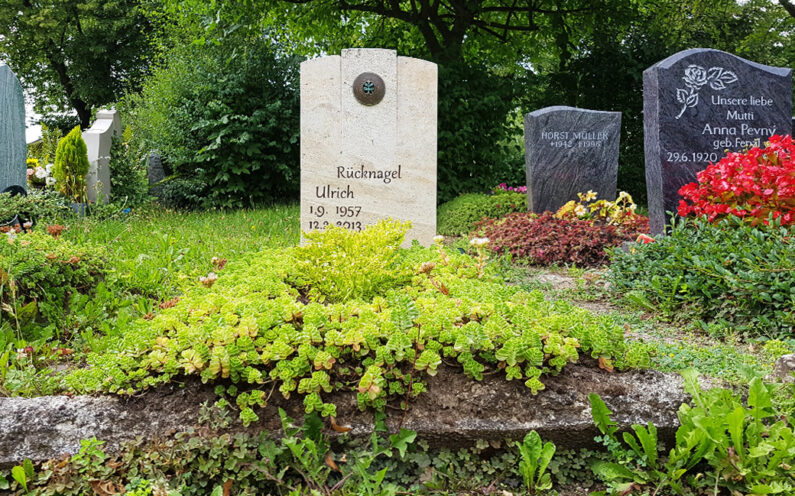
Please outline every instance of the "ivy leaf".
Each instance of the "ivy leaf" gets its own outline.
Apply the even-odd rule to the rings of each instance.
[[[302,429],[306,437],[319,443],[322,438],[323,421],[317,413],[313,413],[305,416],[304,423]]]
[[[416,439],[417,432],[401,428],[398,434],[394,434],[389,436],[390,443],[392,448],[397,449],[400,454],[400,457],[403,458],[408,447]]]

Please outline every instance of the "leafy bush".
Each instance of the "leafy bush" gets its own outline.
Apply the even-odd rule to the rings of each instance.
[[[442,235],[455,236],[467,234],[474,230],[476,222],[486,218],[497,218],[512,212],[523,212],[527,211],[526,202],[526,194],[517,192],[496,189],[493,195],[473,193],[461,195],[450,201],[439,206],[437,214],[437,232]]]
[[[521,133],[521,118],[515,118],[514,114],[524,93],[519,79],[513,74],[496,74],[494,70],[481,63],[463,64],[439,64],[438,113],[438,203],[447,202],[466,192],[486,191],[500,180],[516,183],[525,179],[522,143],[514,138]]]
[[[111,202],[128,206],[138,206],[148,198],[148,188],[147,169],[144,160],[133,147],[133,138],[131,128],[127,125],[121,137],[113,137],[109,165],[111,173]]]
[[[19,213],[35,222],[40,223],[56,221],[64,218],[73,214],[71,207],[67,204],[64,197],[52,191],[38,191],[32,190],[25,196],[18,195],[13,197],[9,194],[0,194],[0,221],[5,221],[9,220]]]
[[[549,211],[537,216],[531,213],[512,213],[501,219],[488,220],[479,224],[479,232],[490,240],[492,248],[499,254],[510,254],[514,260],[526,262],[532,264],[546,265],[559,263],[592,266],[603,264],[608,260],[606,249],[636,239],[639,233],[648,232],[648,221],[645,217],[633,216],[632,221],[619,225],[611,225],[597,219],[559,218]]]
[[[746,219],[752,223],[766,222],[770,214],[775,219],[781,218],[781,225],[795,225],[795,146],[791,136],[782,136],[773,135],[765,149],[755,147],[744,153],[730,153],[716,164],[712,164],[697,174],[698,182],[685,185],[678,192],[684,199],[680,201],[678,212],[682,217],[690,214],[705,216],[711,221],[733,216]]]
[[[18,331],[23,331],[26,326],[36,320],[45,325],[59,323],[62,319],[71,293],[88,293],[103,276],[103,268],[98,248],[86,247],[79,248],[68,242],[45,234],[35,233],[15,235],[11,233],[4,235],[0,247],[0,302],[3,308],[2,313]]]
[[[55,157],[53,176],[56,180],[56,188],[68,198],[77,202],[85,202],[86,184],[85,177],[90,167],[87,154],[87,147],[78,125],[72,131],[59,141]]]
[[[206,198],[206,185],[202,179],[194,177],[169,177],[162,181],[159,196],[159,201],[166,207],[185,210],[193,209],[203,205]]]
[[[377,295],[383,295],[389,290],[410,279],[412,269],[401,265],[399,250],[410,224],[387,220],[370,226],[360,233],[331,225],[324,232],[316,231],[304,233],[306,244],[296,249],[295,268],[291,272],[294,284],[306,292],[311,299],[318,301],[344,301],[350,299],[371,299]]]
[[[126,116],[136,141],[135,148],[146,150],[156,149],[175,174],[192,184],[184,196],[178,182],[164,194],[172,205],[191,207],[239,207],[296,195],[298,190],[299,159],[298,154],[298,122],[299,114],[297,61],[278,52],[278,47],[263,37],[247,38],[242,35],[229,35],[218,45],[180,45],[167,54],[164,63],[147,82],[141,94],[128,97],[124,104]]]
[[[678,494],[692,494],[686,488],[695,489],[699,493],[719,494],[718,489],[725,490],[725,494],[792,494],[795,489],[795,473],[791,470],[795,462],[795,433],[785,417],[773,407],[772,386],[765,385],[758,377],[751,380],[746,401],[730,390],[715,388],[705,391],[700,388],[697,372],[692,369],[683,373],[685,389],[693,398],[691,404],[682,404],[678,413],[680,424],[675,437],[675,444],[666,457],[660,457],[657,430],[653,424],[632,426],[634,433],[625,432],[620,441],[617,435],[617,427],[610,417],[612,413],[596,394],[590,396],[593,420],[604,436],[599,439],[607,446],[615,461],[594,461],[592,468],[608,486],[609,491],[592,494],[626,494],[634,489],[655,494],[666,488]]]
[[[637,246],[629,252],[615,251],[611,254],[611,265],[609,277],[616,291],[644,297],[670,316],[686,310],[700,318],[729,321],[741,330],[755,333],[784,332],[790,334],[795,326],[795,260],[792,243],[795,228],[781,226],[774,220],[771,226],[752,226],[735,217],[729,217],[713,225],[703,218],[684,219],[675,226],[668,236],[659,237],[656,242]]]
[[[54,164],[58,144],[62,136],[60,129],[56,128],[51,128],[42,122],[41,125],[41,138],[37,142],[29,144],[27,148],[27,152],[28,157],[37,159],[40,165]],[[74,127],[70,125],[70,129]]]
[[[584,353],[596,358],[606,367],[644,364],[637,348],[624,342],[623,329],[606,316],[597,316],[565,302],[548,302],[540,292],[527,293],[497,277],[495,268],[462,253],[449,253],[440,245],[398,251],[399,266],[410,268],[411,278],[388,272],[403,227],[385,225],[379,248],[372,233],[357,233],[349,240],[333,229],[314,236],[314,247],[265,250],[229,263],[220,273],[206,276],[177,301],[150,319],[132,324],[110,353],[87,355],[88,367],[75,370],[62,380],[72,391],[133,391],[169,381],[177,375],[199,375],[203,381],[233,382],[236,386],[224,390],[241,410],[241,418],[247,423],[258,418],[254,410],[267,404],[267,388],[277,388],[285,396],[302,395],[306,411],[334,415],[335,405],[323,401],[324,395],[335,390],[356,391],[360,408],[371,406],[383,410],[388,399],[415,396],[425,391],[424,377],[437,374],[444,355],[470,377],[480,381],[487,372],[505,374],[507,380],[522,380],[533,394],[544,388],[543,374],[557,372]],[[308,300],[294,284],[294,275],[299,269],[307,281],[323,281],[323,277],[351,270],[348,246],[366,246],[371,260],[383,249],[388,266],[380,268],[368,263],[363,270],[379,277],[385,272],[388,289],[359,291],[366,299],[353,298],[329,304]],[[336,257],[316,253],[322,246],[333,246]],[[352,294],[344,285],[330,285],[342,296]]]

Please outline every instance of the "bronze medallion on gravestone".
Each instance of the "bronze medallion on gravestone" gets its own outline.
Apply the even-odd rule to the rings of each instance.
[[[353,84],[353,92],[355,97],[361,104],[369,106],[376,105],[383,99],[385,92],[385,85],[383,79],[375,73],[369,72],[365,72],[356,77]]]

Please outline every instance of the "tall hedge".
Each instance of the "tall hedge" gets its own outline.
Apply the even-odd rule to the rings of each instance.
[[[181,207],[221,207],[238,208],[268,201],[290,199],[297,197],[299,174],[299,154],[298,61],[293,57],[281,55],[275,45],[264,37],[242,39],[228,36],[218,45],[180,45],[166,54],[163,65],[146,82],[141,94],[128,97],[123,105],[134,134],[140,145],[159,152],[168,170],[175,178],[174,187],[166,187],[168,202]]]

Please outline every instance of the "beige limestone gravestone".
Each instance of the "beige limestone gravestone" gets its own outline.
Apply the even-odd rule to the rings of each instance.
[[[431,62],[397,55],[395,51],[382,49],[343,49],[341,56],[327,56],[303,62],[301,66],[301,231],[323,230],[331,224],[359,231],[385,217],[411,221],[413,226],[406,238],[406,245],[415,239],[425,245],[430,245],[436,230],[437,85],[437,66]]]
[[[87,196],[90,203],[96,203],[99,197],[105,202],[109,201],[111,190],[111,177],[109,164],[113,136],[121,138],[121,122],[117,111],[113,110],[98,111],[96,119],[91,128],[83,133],[83,138],[87,145],[88,157],[90,165],[89,171],[86,177]]]

